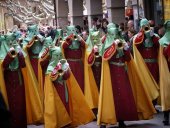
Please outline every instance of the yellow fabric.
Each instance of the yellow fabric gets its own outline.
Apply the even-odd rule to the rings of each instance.
[[[170,74],[166,58],[165,57],[163,54],[163,48],[164,47],[160,46],[159,55],[159,62],[160,78],[160,88],[161,102],[162,110],[165,111],[170,110],[170,91],[169,93],[170,87]]]
[[[45,109],[44,116],[45,124],[45,128],[60,128],[72,122],[71,121],[71,120],[64,105],[63,104],[51,80],[49,75],[47,75],[45,76],[44,91],[45,97],[44,101]]]
[[[42,124],[43,120],[43,105],[42,100],[40,96],[40,91],[38,87],[38,83],[32,68],[30,63],[29,58],[27,55],[25,58],[26,68],[23,68],[22,71],[23,76],[25,85],[26,104],[27,118],[27,123],[30,124],[37,122],[39,123],[41,122]]]
[[[104,61],[103,59],[102,64],[102,71],[101,78],[100,91],[99,98],[98,115],[97,124],[100,125],[101,123],[112,124],[116,124],[117,122],[115,112],[114,101],[112,89],[112,85],[111,81],[110,70],[109,66],[108,61]]]
[[[95,117],[89,106],[86,101],[84,96],[75,78],[73,74],[71,73],[70,77],[69,78],[66,82],[67,82],[67,86],[69,91],[69,95],[70,111],[70,116],[72,120],[72,125],[75,126],[83,124],[85,124],[92,121],[92,120],[96,118]]]
[[[147,67],[147,66],[144,61],[144,60],[138,50],[136,46],[135,47],[135,43],[133,43],[133,46],[134,60],[137,67],[138,72],[140,73],[140,78],[142,81],[143,82],[147,83],[145,84],[143,83],[145,89],[149,95],[152,101],[153,100],[155,99],[158,98],[159,94],[159,88],[157,84],[152,75]]]
[[[153,118],[153,114],[156,113],[155,109],[152,103],[152,101],[149,96],[149,95],[146,90],[144,86],[145,82],[143,79],[140,79],[140,74],[137,69],[137,68],[133,59],[131,59],[131,61],[127,63],[128,69],[128,75],[132,89],[134,98],[135,99],[136,107],[137,107],[138,117],[140,120]]]
[[[103,59],[102,66],[102,71],[101,82],[99,99],[98,116],[97,124],[99,125],[103,123],[108,124],[113,124],[117,123],[116,115],[115,112],[114,99],[112,90],[112,86],[110,72],[108,61],[104,61]],[[153,114],[156,113],[156,112],[152,104],[152,101],[149,96],[144,87],[145,81],[141,80],[140,74],[138,71],[133,59],[131,61],[127,63],[128,69],[128,74],[132,89],[137,109],[138,114],[138,118],[141,120],[144,119],[148,119],[153,118]]]
[[[4,61],[0,60],[0,90],[2,94],[3,97],[8,109],[9,109],[9,107],[7,95],[5,84],[4,77],[3,73],[4,75],[2,64],[2,62]]]
[[[99,107],[98,106],[98,96],[99,98],[98,90],[96,82],[94,78],[93,72],[91,68],[92,67],[88,65],[87,59],[90,53],[91,52],[87,52],[86,50],[84,64],[84,69],[85,83],[85,87],[84,92],[85,98],[91,109]]]

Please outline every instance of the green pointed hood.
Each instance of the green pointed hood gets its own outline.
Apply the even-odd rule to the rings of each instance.
[[[140,27],[142,27],[146,25],[149,25],[149,21],[145,18],[141,20],[140,23]]]
[[[63,30],[61,29],[56,29],[56,33],[55,31],[56,35],[55,33],[55,38],[53,42],[55,44],[57,40],[57,39],[62,38],[62,41],[64,36],[63,35]]]
[[[168,21],[165,21],[164,25],[165,33],[163,37],[162,38],[161,37],[159,41],[160,45],[164,46],[165,47],[170,44],[170,20],[166,20]]]
[[[54,47],[55,45],[52,40],[51,36],[47,37],[46,37],[44,41],[42,49],[39,54],[39,59],[41,57],[45,49],[51,47],[49,46],[53,47],[52,46]]]
[[[6,55],[12,46],[17,52],[20,51],[24,54],[25,57],[26,55],[16,40],[16,35],[13,33],[7,33],[7,34],[0,38],[3,38],[1,39],[2,41],[1,40],[0,51],[0,59],[4,59]]]
[[[25,39],[24,39],[22,44],[25,45],[27,45],[28,42],[32,40],[31,39],[35,36],[39,36],[37,37],[41,40],[39,41],[43,41],[44,39],[44,37],[39,34],[39,32],[38,25],[30,25],[32,26],[28,26],[27,34]]]
[[[68,26],[66,27],[67,35],[68,36],[72,34],[78,35],[77,34],[76,29],[74,25],[70,25],[72,26]]]
[[[50,56],[51,58],[48,66],[47,69],[46,74],[47,72],[47,74],[52,72],[57,64],[58,64],[59,60],[61,60],[63,58],[61,48],[56,46],[52,48],[50,48]]]
[[[95,31],[91,30],[93,31],[89,31],[89,35],[86,41],[87,47],[88,45],[87,51],[91,51],[93,49],[94,45],[101,44],[100,33],[99,31]]]

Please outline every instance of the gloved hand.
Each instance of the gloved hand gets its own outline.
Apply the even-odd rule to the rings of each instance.
[[[93,48],[94,53],[99,52],[99,50],[97,46],[95,44]]]
[[[129,47],[128,43],[124,42],[124,50],[126,50],[126,52],[129,48]]]

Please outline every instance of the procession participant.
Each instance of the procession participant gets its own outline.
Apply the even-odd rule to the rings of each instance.
[[[103,124],[115,124],[119,121],[119,128],[123,128],[127,126],[124,123],[124,121],[130,121],[144,119],[148,119],[152,118],[154,113],[156,113],[156,112],[148,95],[146,92],[142,82],[139,76],[139,72],[137,72],[137,68],[133,61],[133,59],[130,55],[129,47],[127,43],[120,37],[120,34],[118,28],[115,24],[111,23],[109,23],[107,27],[108,34],[102,48],[102,70],[99,100],[98,117],[98,122],[97,120],[98,125],[101,125],[101,128],[107,127]]]
[[[160,79],[160,90],[161,102],[162,110],[164,113],[164,117],[163,124],[165,125],[169,125],[169,120],[170,104],[170,96],[169,92],[170,88],[170,81],[168,77],[170,76],[170,72],[169,74],[170,68],[170,58],[169,60],[170,56],[170,20],[169,20],[164,23],[164,27],[166,31],[164,36],[159,40],[160,45],[159,56],[159,63]]]
[[[158,43],[159,38],[155,33],[154,34],[150,28],[150,27],[149,23],[147,19],[142,19],[140,22],[140,26],[141,28],[139,32],[134,36],[133,41],[133,49],[134,59],[140,73],[144,80],[147,81],[146,87],[145,88],[147,89],[148,93],[153,101],[153,104],[156,105],[158,96],[159,96],[159,89],[158,85],[159,81],[159,72],[158,61],[158,57],[159,41]]]
[[[78,84],[70,70],[67,62],[65,59],[61,59],[63,58],[62,52],[60,47],[56,46],[55,47],[55,42],[52,43],[48,43],[52,45],[50,46],[46,49],[42,55],[42,64],[44,60],[45,62],[45,58],[50,58],[50,60],[46,71],[44,88],[45,96],[44,105],[45,103],[45,110],[44,114],[45,122],[45,127],[51,128],[58,127],[56,128],[71,126],[75,126],[87,123],[91,121],[95,118],[87,103],[86,102],[82,92],[81,91]],[[62,116],[64,118],[59,118]],[[45,57],[45,56],[49,56],[50,57]]]
[[[27,51],[30,60],[30,64],[31,63],[34,74],[32,74],[36,76],[34,77],[38,79],[38,57],[41,50],[42,50],[44,37],[39,34],[38,27],[37,25],[30,25],[32,26],[28,26],[28,29],[26,37],[23,41],[22,44],[23,44],[23,48],[25,51],[26,53]]]
[[[0,86],[6,104],[8,107],[11,114],[11,118],[10,120],[11,126],[12,128],[16,128],[20,127],[25,128],[27,127],[27,123],[39,123],[43,120],[42,106],[38,92],[36,88],[33,83],[33,80],[29,77],[28,76],[30,75],[28,71],[29,67],[25,67],[25,62],[27,61],[27,57],[26,55],[16,41],[16,37],[15,34],[11,33],[7,33],[5,36],[5,41],[1,44],[0,55],[1,62],[0,71],[0,79],[1,83]]]
[[[66,28],[67,32],[67,36],[65,40],[62,45],[62,48],[64,52],[64,55],[67,60],[69,64],[73,74],[77,81],[83,93],[84,93],[84,62],[83,63],[84,59],[85,47],[85,43],[83,39],[78,35],[77,35],[75,26],[67,26]]]
[[[88,65],[92,67],[92,69],[94,76],[98,89],[99,90],[100,90],[100,86],[101,70],[101,62],[102,60],[100,52],[102,47],[102,44],[100,38],[100,33],[101,32],[97,31],[90,30],[90,33],[86,42],[87,47],[86,50],[87,54],[90,54],[87,56],[88,58],[87,57],[88,61]]]

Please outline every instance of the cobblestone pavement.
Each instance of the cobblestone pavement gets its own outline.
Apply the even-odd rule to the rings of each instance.
[[[127,126],[127,128],[170,128],[170,126],[163,126],[162,121],[163,117],[163,113],[161,112],[157,114],[156,114],[154,118],[150,120],[142,121],[133,121],[125,122]],[[100,127],[96,125],[96,121],[90,123],[88,124],[79,126],[78,128],[98,128]],[[44,128],[44,126],[35,126],[32,125],[28,126],[28,128]],[[117,125],[113,125],[115,126],[107,126],[107,128],[117,128]]]

